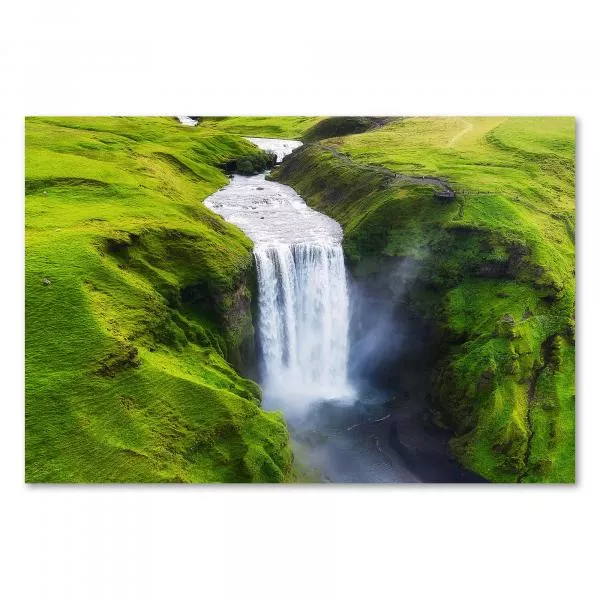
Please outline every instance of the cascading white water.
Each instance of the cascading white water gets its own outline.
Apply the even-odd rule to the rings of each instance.
[[[338,223],[326,216],[311,209],[290,187],[266,180],[264,174],[250,177],[234,176],[230,184],[206,200],[207,206],[241,228],[255,242],[254,251],[258,275],[259,337],[262,354],[263,385],[267,402],[276,406],[285,405],[287,410],[301,411],[317,400],[351,398],[352,392],[347,373],[349,308],[343,251],[341,247],[342,231]],[[278,160],[298,146],[299,142],[253,138],[253,142],[266,150],[276,151]]]
[[[348,300],[343,253],[340,245],[310,242],[302,244],[258,245],[255,249],[259,287],[260,339],[263,356],[264,378],[268,393],[280,397],[289,397],[295,401],[303,403],[318,399],[344,398],[351,392],[347,381],[348,336]]]

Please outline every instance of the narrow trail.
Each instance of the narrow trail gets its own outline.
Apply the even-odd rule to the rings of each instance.
[[[414,185],[423,185],[435,187],[439,189],[438,196],[445,198],[453,198],[456,196],[455,192],[447,182],[440,178],[429,176],[416,176],[397,173],[385,167],[365,164],[352,160],[349,156],[330,146],[319,144],[319,146],[332,154],[337,158],[357,169],[381,174],[389,179],[389,185],[400,185],[407,183]]]
[[[465,122],[466,126],[459,132],[451,138],[447,144],[447,147],[450,147],[454,145],[460,138],[473,129],[473,124],[469,122]]]

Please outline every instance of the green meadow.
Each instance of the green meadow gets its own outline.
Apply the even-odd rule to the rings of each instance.
[[[207,117],[201,118],[201,127],[206,128],[213,128],[221,131],[245,136],[288,139],[302,139],[308,131],[322,121],[323,117],[300,117],[285,116],[281,117]]]

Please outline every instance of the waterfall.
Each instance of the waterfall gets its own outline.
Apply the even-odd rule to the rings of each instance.
[[[342,246],[342,229],[335,220],[310,208],[292,188],[267,179],[263,173],[252,176],[235,175],[228,185],[205,200],[206,206],[240,228],[253,240],[258,279],[258,337],[261,350],[261,370],[266,404],[274,408],[285,406],[286,414],[301,412],[314,401],[353,398],[347,372],[349,306]],[[298,141],[249,138],[263,149],[277,153],[278,161],[302,144]]]
[[[263,379],[267,395],[289,399],[299,409],[314,400],[339,399],[349,396],[351,392],[347,379],[348,337],[348,299],[343,252],[339,243],[312,242],[308,243],[257,245],[254,252],[257,266],[259,291],[259,337],[262,354]]]

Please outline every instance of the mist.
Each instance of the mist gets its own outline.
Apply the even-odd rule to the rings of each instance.
[[[412,258],[389,260],[378,272],[365,278],[350,278],[349,284],[350,294],[350,337],[349,370],[351,382],[359,388],[378,386],[390,387],[396,383],[397,375],[395,367],[403,355],[412,351],[412,346],[419,345],[422,336],[417,335],[420,325],[411,317],[406,309],[407,292],[416,279],[419,269],[419,263]]]

